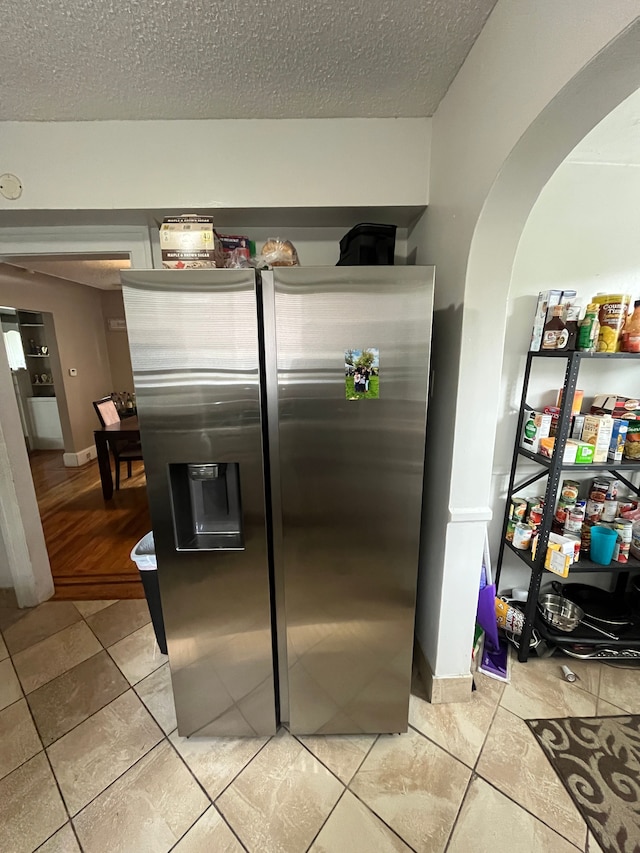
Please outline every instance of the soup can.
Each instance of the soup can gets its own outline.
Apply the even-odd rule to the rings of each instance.
[[[513,542],[514,534],[516,523],[515,521],[509,521],[507,526],[506,535],[506,540],[509,542]]]
[[[599,477],[593,479],[588,498],[598,503],[604,503],[607,497],[607,494],[611,494],[610,489],[616,484],[615,480]]]
[[[564,533],[580,534],[585,517],[586,509],[586,501],[578,501],[575,505],[567,511],[564,527]]]
[[[515,527],[513,541],[513,546],[518,549],[522,550],[526,550],[530,548],[533,534],[533,529],[530,525],[523,523],[517,523]]]
[[[509,519],[516,522],[524,521],[527,511],[527,502],[525,499],[517,498],[512,498],[510,506]]]
[[[527,519],[528,523],[533,527],[537,527],[542,523],[543,507],[541,504],[536,504],[530,507]]]
[[[571,480],[564,480],[560,492],[560,499],[564,501],[567,504],[575,504],[578,498],[580,485],[579,482]]]
[[[589,498],[586,505],[586,519],[594,523],[601,521],[605,506],[604,501],[600,502]]]
[[[620,518],[616,518],[613,524],[613,529],[617,532],[618,536],[614,550],[613,559],[620,563],[627,563],[629,558],[629,554],[632,537],[632,522],[628,520]]]
[[[614,499],[608,499],[604,501],[604,507],[602,515],[602,520],[607,522],[611,522],[615,520],[618,516],[618,512],[619,508],[618,501]]]

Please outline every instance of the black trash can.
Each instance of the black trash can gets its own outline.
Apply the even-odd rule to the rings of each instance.
[[[153,532],[149,532],[133,548],[130,557],[137,566],[140,574],[157,642],[161,652],[167,654],[167,643],[160,594]]]

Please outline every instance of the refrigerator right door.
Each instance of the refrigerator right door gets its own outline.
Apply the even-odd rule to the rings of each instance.
[[[422,498],[434,269],[422,267],[278,268],[273,273],[278,404],[278,441],[282,537],[276,537],[275,568],[284,583],[289,722],[292,733],[369,733],[406,731],[408,720]]]

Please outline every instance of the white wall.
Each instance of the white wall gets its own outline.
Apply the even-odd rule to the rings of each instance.
[[[129,209],[281,207],[339,207],[377,205],[425,205],[428,197],[428,156],[431,132],[431,119],[391,119],[267,120],[22,123],[0,122],[0,171],[18,174],[24,187],[20,200],[11,203],[0,196],[0,210],[73,209]]]
[[[26,310],[49,312],[53,317],[58,357],[61,371],[60,377],[54,376],[66,453],[77,453],[93,446],[93,432],[99,425],[91,403],[113,390],[102,311],[101,292],[93,288],[49,276],[37,274],[33,275],[5,264],[0,264],[0,302],[4,305]],[[73,377],[69,375],[69,368],[75,368],[78,373]]]
[[[4,345],[0,350],[0,443],[0,586],[13,586],[20,607],[32,606],[52,596],[54,589],[35,492],[28,462],[27,452],[16,405],[12,378]]]
[[[491,505],[494,513],[490,538],[494,559],[499,546],[512,451],[521,396],[524,367],[537,295],[543,289],[575,289],[585,305],[596,292],[626,293],[640,299],[640,167],[566,162],[562,164],[542,191],[528,219],[517,251],[507,305],[507,325],[504,346],[500,407],[495,446]],[[593,395],[606,392],[635,397],[640,393],[640,381],[637,364],[624,361],[610,363],[596,362],[583,364],[578,386],[585,391],[585,412]],[[529,385],[528,402],[533,406],[554,405],[555,391],[562,383],[564,363],[537,363]],[[515,556],[507,551],[501,583],[502,590],[514,585],[528,586],[528,571]],[[521,464],[518,470],[521,479],[537,470]],[[542,494],[546,480],[531,488],[529,494]],[[572,471],[571,479],[579,479]]]
[[[433,118],[430,197],[424,227],[423,260],[436,265],[436,287],[433,358],[434,382],[428,429],[427,504],[417,623],[418,640],[437,678],[468,674],[484,531],[490,512],[491,475],[501,376],[501,364],[508,286],[517,242],[536,195],[569,151],[603,116],[640,85],[638,27],[595,59],[598,53],[638,18],[638,3],[621,0],[604,4],[593,0],[574,2],[500,0]]]

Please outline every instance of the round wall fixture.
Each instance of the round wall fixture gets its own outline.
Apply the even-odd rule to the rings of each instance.
[[[16,200],[22,195],[22,185],[20,179],[16,176],[10,173],[6,173],[1,175],[0,176],[0,194],[10,200]]]

